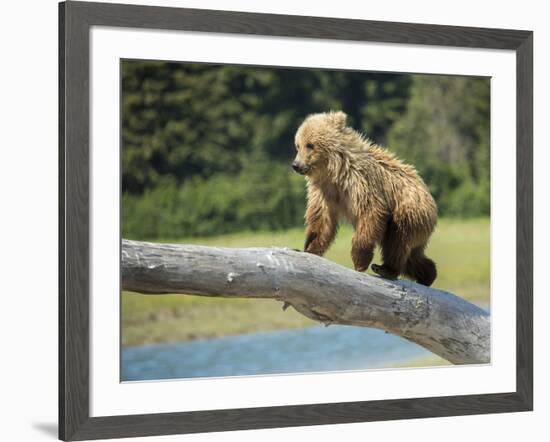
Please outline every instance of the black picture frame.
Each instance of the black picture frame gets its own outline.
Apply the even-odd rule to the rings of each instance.
[[[59,4],[59,437],[64,440],[77,440],[313,425],[523,411],[533,410],[533,41],[533,32],[526,31],[310,17],[68,1]],[[89,44],[90,26],[104,26],[244,34],[427,45],[515,50],[517,63],[517,172],[516,214],[517,226],[517,383],[515,391],[487,394],[335,403],[120,416],[90,417],[89,349],[89,237],[90,217],[89,194],[89,119],[90,111]]]

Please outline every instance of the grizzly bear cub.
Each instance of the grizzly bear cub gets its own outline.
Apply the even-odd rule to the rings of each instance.
[[[371,266],[373,271],[384,278],[395,279],[400,275],[404,275],[426,286],[431,286],[437,275],[435,263],[423,254],[437,221],[437,206],[426,185],[413,167],[403,163],[388,151],[372,143],[362,135],[346,125],[346,114],[341,111],[309,115],[297,130],[295,138],[297,155],[292,165],[293,169],[306,177],[308,196],[307,208],[305,216],[306,230],[305,251],[323,256],[335,237],[340,217],[345,217],[354,226],[351,255],[356,270],[362,272],[367,270],[372,261],[375,244],[382,248],[383,264]]]

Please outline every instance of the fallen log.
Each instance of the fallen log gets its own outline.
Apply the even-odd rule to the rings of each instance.
[[[454,364],[488,363],[490,359],[490,316],[486,311],[452,294],[404,280],[391,281],[354,271],[317,256],[284,248],[226,248],[189,245],[161,244],[122,240],[122,289],[147,294],[163,294],[172,293],[233,298],[269,298],[283,302],[284,309],[290,305],[298,312],[325,325],[339,324],[377,328],[414,342]]]

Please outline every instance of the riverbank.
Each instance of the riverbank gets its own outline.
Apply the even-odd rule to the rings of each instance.
[[[318,325],[295,330],[281,330],[167,344],[157,344],[124,348],[122,352],[122,381],[130,381],[209,377],[269,375],[395,368],[423,367],[449,364],[434,356],[428,351],[402,338],[369,328],[334,325],[327,328]]]

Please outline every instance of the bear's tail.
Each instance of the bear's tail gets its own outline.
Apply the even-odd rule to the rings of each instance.
[[[407,276],[419,283],[426,286],[431,286],[437,277],[437,270],[434,261],[424,255],[423,247],[413,249],[407,261],[405,272]]]

